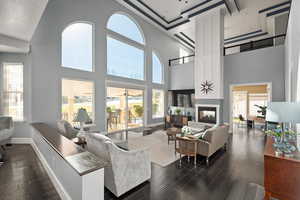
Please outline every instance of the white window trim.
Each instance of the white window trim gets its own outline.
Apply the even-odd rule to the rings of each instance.
[[[166,93],[164,89],[160,88],[152,88],[151,91],[151,115],[152,119],[163,119],[166,115],[165,111],[166,109]],[[153,90],[158,90],[163,92],[163,99],[164,97],[163,102],[163,107],[164,105],[163,112],[163,116],[159,117],[154,117],[153,112]]]
[[[23,76],[23,108],[22,112],[23,114],[22,119],[13,119],[14,122],[26,122],[25,111],[25,79],[25,67],[23,62],[3,62],[0,71],[1,72],[0,75],[2,74],[2,76],[0,78],[1,81],[0,86],[0,95],[1,99],[3,99],[4,85],[4,66],[7,65],[22,65],[23,67],[23,72],[22,70]],[[0,105],[2,108],[2,103],[0,100]],[[4,111],[0,109],[0,112],[2,112]]]
[[[154,50],[152,50],[151,59],[152,57],[151,63],[152,61],[152,69],[151,67],[152,71],[152,81],[151,79],[152,84],[160,85],[161,86],[165,84],[165,67],[164,63],[163,63],[161,58],[158,52]],[[160,63],[162,67],[162,81],[161,83],[157,83],[153,81],[153,54],[155,54],[160,62]]]
[[[74,21],[66,25],[61,32],[60,37],[60,65],[65,69],[74,70],[84,72],[91,72],[89,73],[95,72],[96,69],[95,64],[95,25],[94,23],[89,21],[80,20],[78,21]],[[86,70],[74,68],[74,66],[64,66],[62,63],[62,35],[65,30],[70,26],[78,23],[81,23],[88,24],[92,26],[92,70]],[[79,67],[83,67],[81,66],[76,66]]]

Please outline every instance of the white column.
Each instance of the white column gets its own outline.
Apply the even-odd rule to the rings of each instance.
[[[195,99],[223,99],[223,74],[224,58],[223,54],[224,40],[224,16],[223,12],[221,8],[216,8],[204,14],[198,16],[195,20],[196,28],[195,35],[196,33],[195,60],[195,71],[194,75],[195,83]],[[207,93],[201,91],[202,87],[201,85],[207,82],[212,84],[212,90]]]

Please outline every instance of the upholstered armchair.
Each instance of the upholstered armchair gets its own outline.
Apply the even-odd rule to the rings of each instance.
[[[13,134],[13,121],[11,117],[0,116],[0,145],[4,150],[4,145],[8,143]],[[1,162],[3,155],[0,151],[0,162]]]
[[[66,120],[62,120],[57,122],[57,126],[60,133],[69,139],[72,139],[76,137],[78,132],[77,130],[73,128],[71,124],[67,121]]]
[[[114,144],[111,139],[101,134],[97,133],[91,133],[86,136],[87,143],[87,147],[88,151],[105,160],[111,164],[105,168],[105,187],[118,197],[125,193],[144,182],[150,179],[151,175],[151,165],[149,152],[146,150],[141,150],[127,151],[123,150]]]

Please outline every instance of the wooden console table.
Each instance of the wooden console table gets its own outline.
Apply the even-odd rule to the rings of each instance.
[[[298,152],[295,153],[293,158],[289,158],[282,156],[275,156],[273,144],[273,139],[268,136],[267,141],[265,148],[264,157],[264,184],[266,193],[265,194],[265,200],[270,200],[271,197],[281,200],[299,200],[300,198],[300,153]]]

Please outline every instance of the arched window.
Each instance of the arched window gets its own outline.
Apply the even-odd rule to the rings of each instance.
[[[153,52],[152,53],[152,82],[155,83],[162,84],[163,82],[163,66],[158,56]]]
[[[108,22],[107,27],[110,30],[126,37],[139,43],[144,44],[145,44],[144,38],[138,25],[125,15],[121,14],[115,14],[111,16]]]
[[[79,23],[74,23],[65,28],[62,34],[62,61],[62,66],[64,67],[82,70],[87,71],[93,71],[93,26],[88,23],[77,22]]]
[[[138,25],[125,15],[121,14],[115,14],[110,17],[107,26],[108,31],[107,40],[107,74],[121,77],[140,80],[144,80],[144,62],[145,64],[144,47],[145,49],[144,43],[145,43],[143,35]]]

